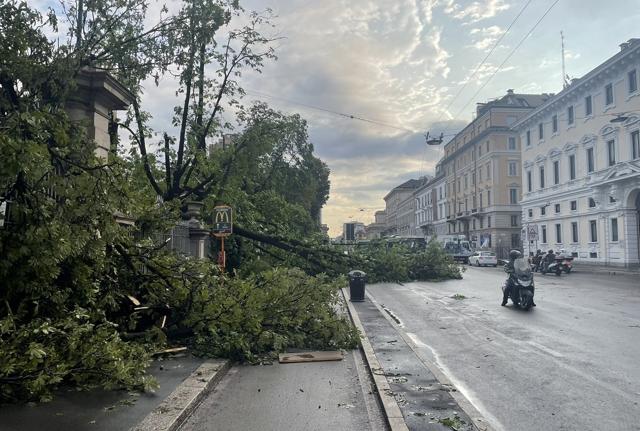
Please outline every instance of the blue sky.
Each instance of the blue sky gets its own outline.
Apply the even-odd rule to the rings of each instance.
[[[441,154],[441,148],[425,148],[423,135],[424,131],[452,133],[471,120],[475,103],[502,96],[509,88],[522,93],[558,92],[561,88],[560,30],[565,36],[567,74],[575,78],[583,75],[618,51],[618,44],[632,37],[639,37],[640,0],[560,0],[504,66],[474,99],[474,94],[555,0],[532,0],[475,77],[468,81],[471,73],[529,0],[304,0],[245,0],[242,4],[249,10],[274,9],[277,35],[285,37],[277,43],[278,61],[266,64],[262,74],[243,75],[242,83],[249,93],[247,101],[258,99],[286,112],[298,112],[308,120],[311,139],[318,155],[331,167],[332,192],[322,220],[330,225],[332,237],[341,232],[343,222],[357,219],[366,223],[372,221],[374,210],[384,208],[383,196],[393,187],[408,179],[432,172]],[[170,81],[157,88],[149,84],[145,97],[146,105],[164,107],[155,113],[155,126],[160,132],[172,112],[163,108],[177,101]],[[384,123],[390,127],[355,120],[304,107],[297,103],[311,105]],[[470,81],[456,100],[452,99],[466,82]],[[30,0],[41,7],[48,0]]]

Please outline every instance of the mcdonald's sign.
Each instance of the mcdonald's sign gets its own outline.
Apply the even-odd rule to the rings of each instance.
[[[232,208],[228,206],[215,206],[214,209],[214,220],[212,234],[217,237],[224,237],[232,234],[232,228],[233,224],[232,215]]]

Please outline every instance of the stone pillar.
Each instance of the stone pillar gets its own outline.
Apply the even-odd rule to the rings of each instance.
[[[71,120],[82,123],[86,128],[87,137],[95,141],[96,145],[96,156],[108,161],[110,151],[115,151],[110,134],[117,133],[111,120],[115,117],[114,111],[126,109],[134,99],[134,95],[107,72],[90,68],[83,68],[79,73],[76,79],[77,89],[67,102],[65,108]]]
[[[202,259],[206,257],[206,246],[209,235],[209,231],[201,221],[201,211],[203,206],[203,202],[188,201],[183,209],[183,218],[187,219],[188,227],[189,229],[190,255],[197,258]]]

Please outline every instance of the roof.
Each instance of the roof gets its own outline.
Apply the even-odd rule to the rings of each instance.
[[[636,38],[632,38],[620,45],[620,51],[592,70],[580,78],[572,80],[570,85],[565,88],[559,93],[549,98],[542,104],[538,106],[533,110],[513,124],[513,129],[526,123],[531,119],[544,110],[569,94],[578,91],[581,87],[589,85],[589,80],[604,72],[612,65],[626,56],[635,55],[640,48],[640,39]]]
[[[404,190],[414,190],[429,182],[433,178],[430,176],[425,176],[418,179],[411,179],[395,187],[386,195],[382,198],[385,200],[392,194],[397,191]]]
[[[548,94],[517,94],[512,91],[514,90],[508,90],[506,95],[500,98],[484,103],[478,104],[478,117],[485,113],[488,109],[495,108],[515,108],[519,107],[526,108],[534,108],[542,104],[554,95]]]

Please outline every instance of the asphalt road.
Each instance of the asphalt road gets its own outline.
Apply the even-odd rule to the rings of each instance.
[[[511,431],[550,430],[640,430],[640,280],[636,277],[573,273],[559,277],[552,275],[535,277],[537,307],[528,312],[514,309],[512,305],[501,307],[501,285],[506,276],[500,268],[469,268],[462,279],[438,283],[380,284],[367,286],[367,290],[375,300],[400,319],[402,328],[415,345],[418,355],[436,364],[497,430]],[[452,299],[455,294],[464,295],[465,299]]]

